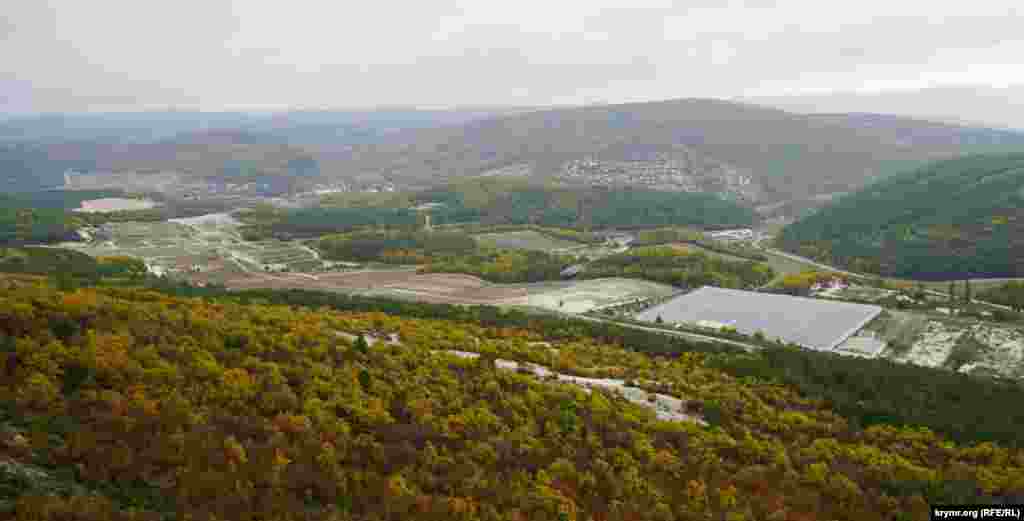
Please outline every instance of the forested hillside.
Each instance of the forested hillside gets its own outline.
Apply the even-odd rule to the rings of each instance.
[[[98,198],[115,196],[120,194],[110,191],[63,191],[53,190],[8,194],[0,193],[0,245],[33,242],[49,242],[63,240],[76,228],[81,225],[83,216],[71,213],[70,210],[80,207],[82,201]]]
[[[0,417],[4,463],[0,468],[0,509],[22,519],[301,519],[454,520],[927,519],[929,502],[1018,501],[1024,492],[1024,452],[973,440],[957,444],[927,430],[887,426],[861,427],[829,409],[829,401],[801,397],[791,388],[759,379],[738,380],[719,369],[715,358],[694,353],[658,359],[549,324],[524,328],[490,325],[516,320],[495,313],[477,323],[294,306],[359,303],[341,296],[262,292],[228,298],[187,299],[139,289],[93,289],[59,293],[32,279],[7,278],[0,296]],[[683,398],[688,413],[703,417],[710,425],[660,420],[651,411],[600,390],[591,392],[494,367],[495,357],[539,363],[569,374],[626,378],[642,388]],[[372,344],[349,341],[343,334],[397,334],[398,344]],[[965,380],[956,393],[970,401],[986,384]],[[433,306],[433,315],[472,316],[474,310]],[[448,349],[475,351],[485,356],[467,361],[438,351]],[[1017,396],[1005,389],[991,396],[992,407]],[[409,311],[430,306],[398,303]]]
[[[710,227],[750,226],[756,219],[755,211],[710,193],[690,193],[637,190],[595,190],[576,188],[559,188],[524,182],[487,178],[476,178],[414,193],[363,194],[328,196],[321,207],[286,211],[263,209],[244,218],[252,225],[247,231],[252,237],[269,235],[303,237],[342,232],[373,226],[406,229],[421,227],[424,221],[422,215],[429,214],[433,225],[476,223],[487,225],[533,225],[569,228],[644,228],[679,225]],[[421,210],[413,209],[413,205],[428,205]]]
[[[642,190],[598,190],[549,186],[524,181],[493,178],[472,178],[416,194],[416,200],[423,202],[441,202],[451,211],[463,209],[478,213],[480,221],[487,224],[534,224],[554,227],[635,228],[675,225],[713,226],[723,227],[749,225],[757,218],[752,210],[710,193],[689,193]]]
[[[781,233],[780,244],[786,250],[852,269],[893,276],[931,280],[972,277],[1024,277],[1024,155],[1012,155],[980,155],[940,162],[877,182],[856,193],[848,195],[788,227]]]
[[[119,190],[46,190],[14,193],[0,193],[0,245],[13,245],[57,242],[75,239],[73,232],[84,225],[118,221],[133,220],[153,221],[174,217],[195,215],[196,209],[203,213],[209,211],[197,203],[185,202],[147,210],[130,210],[126,211],[86,213],[72,211],[81,207],[82,201],[111,197],[125,197],[124,192]]]

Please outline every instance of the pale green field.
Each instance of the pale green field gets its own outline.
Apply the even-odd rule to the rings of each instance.
[[[476,235],[475,238],[480,246],[500,248],[536,250],[549,252],[555,250],[561,250],[582,247],[582,243],[553,238],[531,230],[484,234]]]

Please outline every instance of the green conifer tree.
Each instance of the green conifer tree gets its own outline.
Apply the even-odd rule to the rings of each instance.
[[[356,351],[363,354],[368,353],[369,345],[364,335],[360,334],[355,341],[353,346]]]

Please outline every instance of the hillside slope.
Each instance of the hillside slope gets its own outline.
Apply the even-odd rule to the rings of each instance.
[[[252,169],[262,176],[304,176],[309,169],[296,170],[287,166],[292,161],[331,163],[329,170],[335,173],[344,171],[344,167],[331,162],[331,153],[322,146],[344,149],[351,145],[390,141],[404,131],[462,124],[476,119],[514,112],[511,108],[487,108],[458,110],[394,109],[355,111],[298,111],[269,114],[246,113],[159,112],[78,114],[56,114],[13,118],[0,122],[0,191],[28,191],[61,186],[65,170],[81,171],[142,172],[174,171],[197,177],[219,176],[229,160],[242,160],[252,163]]]
[[[732,378],[695,354],[661,360],[586,338],[464,322],[217,300],[177,298],[132,288],[58,292],[25,279],[4,279],[0,300],[0,452],[0,512],[25,520],[217,519],[540,520],[838,519],[883,520],[900,511],[909,519],[927,519],[928,503],[1005,502],[1024,492],[1024,452],[992,444],[960,446],[926,430],[880,426],[861,430],[817,400],[807,400],[785,386]],[[672,421],[614,394],[496,368],[497,358],[547,365],[560,372],[632,380],[645,391],[680,397],[691,416],[704,416],[710,427],[677,415]],[[363,332],[397,336],[397,341],[368,343],[348,340]],[[484,355],[472,361],[441,350],[471,350]]]
[[[1024,131],[1024,106],[1019,102],[1024,94],[1024,85],[1019,84],[999,88],[976,85],[931,87],[918,89],[902,89],[871,92],[847,92],[807,93],[785,96],[752,97],[749,102],[796,112],[838,113],[845,112],[869,112],[884,113],[916,118],[998,128],[1008,128]]]
[[[356,147],[347,157],[362,170],[380,171],[394,179],[408,181],[472,175],[518,166],[538,177],[557,175],[569,161],[610,154],[625,161],[639,147],[648,158],[660,153],[686,165],[692,175],[700,177],[723,170],[751,178],[761,189],[760,200],[772,202],[848,190],[899,167],[933,158],[945,158],[957,155],[966,140],[906,142],[906,132],[893,132],[891,123],[880,130],[849,119],[811,117],[768,108],[709,99],[683,99],[670,101],[550,110],[470,122],[464,126],[411,132],[402,144]],[[923,124],[908,119],[901,125],[914,128]]]
[[[1019,277],[1024,275],[1024,154],[1011,155],[979,155],[940,162],[877,182],[856,193],[846,196],[786,228],[780,238],[780,245],[786,250],[850,268],[894,276],[932,280],[971,277]]]

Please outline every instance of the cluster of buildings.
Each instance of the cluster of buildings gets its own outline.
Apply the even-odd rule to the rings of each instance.
[[[738,172],[726,165],[701,160],[686,154],[673,154],[661,153],[644,160],[603,160],[590,157],[571,161],[565,164],[558,177],[563,181],[580,182],[598,186],[638,186],[650,189],[687,192],[714,191],[732,194],[740,199],[751,199],[756,196],[751,177]]]
[[[686,160],[665,159],[650,161],[604,161],[592,158],[569,161],[558,176],[565,181],[582,181],[592,185],[604,186],[631,185],[643,186],[655,189],[664,189],[691,192],[699,191],[696,178],[689,169]]]

